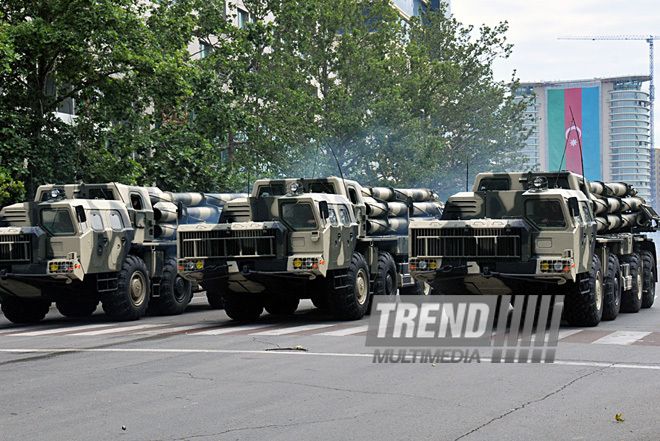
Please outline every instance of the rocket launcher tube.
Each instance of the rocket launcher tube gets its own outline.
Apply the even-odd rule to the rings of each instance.
[[[370,197],[364,197],[364,201],[366,206],[366,212],[369,217],[378,218],[387,217],[389,213],[387,204],[382,202],[377,201]]]
[[[208,205],[221,206],[225,205],[228,202],[235,199],[244,198],[248,197],[248,193],[205,193],[206,202]]]
[[[175,222],[177,221],[177,205],[171,202],[158,202],[153,205],[154,217],[155,221],[160,223]]]

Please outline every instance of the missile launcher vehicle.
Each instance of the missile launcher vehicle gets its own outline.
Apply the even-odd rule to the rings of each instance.
[[[653,305],[657,278],[656,246],[648,234],[657,230],[659,218],[656,212],[639,197],[631,185],[624,183],[589,182],[577,174],[563,171],[559,172],[499,173],[484,173],[477,175],[472,191],[457,193],[448,199],[441,219],[413,222],[410,227],[410,270],[414,277],[429,284],[440,294],[476,294],[499,295],[564,294],[564,317],[572,326],[595,326],[602,320],[612,320],[621,312],[635,312]]]
[[[411,278],[408,269],[408,227],[411,217],[420,216],[431,218],[440,216],[443,205],[432,191],[423,189],[367,188],[352,180],[330,177],[314,179],[266,179],[255,182],[251,197],[228,202],[219,222],[180,226],[178,230],[178,256],[179,274],[189,280],[199,282],[209,291],[216,293],[223,299],[226,313],[234,320],[255,320],[265,310],[272,314],[291,314],[297,309],[300,299],[310,298],[317,307],[330,309],[335,317],[342,320],[360,319],[369,309],[371,295],[423,294],[427,286]]]
[[[0,210],[0,305],[7,319],[15,323],[34,323],[44,318],[53,302],[63,315],[69,317],[89,317],[101,302],[104,311],[114,320],[135,320],[147,312],[164,315],[178,314],[184,311],[192,297],[191,283],[177,275],[176,258],[176,228],[182,222],[218,221],[221,207],[231,195],[163,192],[155,187],[129,186],[117,183],[95,184],[44,185],[37,189],[34,201],[10,205]]]

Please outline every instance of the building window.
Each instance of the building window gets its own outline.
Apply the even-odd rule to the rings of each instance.
[[[238,13],[238,27],[242,29],[246,27],[247,23],[251,22],[252,20],[249,13],[239,8],[237,9]]]

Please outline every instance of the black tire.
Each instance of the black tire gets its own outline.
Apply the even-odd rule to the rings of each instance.
[[[653,305],[655,296],[655,287],[656,283],[654,280],[654,275],[655,259],[653,253],[646,251],[642,251],[641,255],[642,261],[642,282],[643,286],[642,295],[642,308],[649,308]]]
[[[297,310],[299,303],[299,298],[288,294],[284,294],[278,290],[274,290],[263,294],[264,298],[264,308],[270,315],[292,315]]]
[[[143,260],[137,256],[129,255],[126,258],[118,275],[117,282],[117,289],[112,292],[104,293],[101,300],[103,309],[107,315],[114,320],[123,321],[136,320],[145,315],[148,305],[150,297],[150,282],[147,268]]]
[[[322,277],[318,276],[314,279],[306,282],[304,289],[315,307],[319,309],[326,310],[329,308],[328,293],[328,283],[332,280],[328,274],[328,277]]]
[[[391,300],[395,299],[397,292],[397,279],[396,264],[390,253],[386,252],[381,252],[379,256],[378,265],[378,271],[373,283],[373,289],[372,296],[384,296]]]
[[[175,258],[170,258],[164,265],[159,287],[159,297],[152,298],[149,303],[149,311],[157,315],[177,315],[183,313],[189,304],[192,298],[192,291],[191,282],[181,277],[177,272],[177,263]]]
[[[618,316],[621,306],[622,291],[620,281],[620,265],[618,257],[615,255],[610,253],[608,256],[607,269],[607,277],[606,275],[603,280],[604,290],[603,302],[604,300],[602,320],[613,320]]]
[[[0,299],[2,312],[8,320],[16,324],[30,324],[39,322],[45,317],[49,310],[51,304],[51,300],[39,299],[26,299],[6,295]]]
[[[263,303],[260,295],[252,293],[238,293],[228,290],[223,290],[223,298],[224,308],[227,315],[234,320],[239,321],[253,321],[257,320],[263,311]]]
[[[564,318],[565,317],[570,326],[581,326],[590,327],[597,326],[602,319],[603,307],[603,282],[600,259],[596,256],[593,256],[591,270],[587,273],[579,274],[576,283],[570,283],[569,290],[565,298]],[[586,285],[586,292],[582,293],[580,287]]]
[[[434,289],[428,284],[419,280],[415,280],[414,284],[404,287],[399,288],[399,295],[430,295],[435,294]]]
[[[641,310],[643,293],[643,277],[641,265],[641,260],[639,254],[634,253],[623,257],[622,262],[630,264],[630,274],[632,278],[632,289],[623,291],[621,305],[621,312],[631,313],[635,313]]]
[[[205,283],[202,287],[206,293],[206,297],[211,309],[224,309],[224,305],[223,296],[222,290],[217,286],[209,283]]]
[[[354,252],[352,256],[350,265],[344,277],[339,277],[331,287],[331,291],[328,299],[331,312],[338,320],[356,320],[362,318],[366,314],[368,309],[370,296],[369,277],[369,268],[362,254]],[[345,281],[343,283],[339,282],[341,280]],[[335,286],[338,284],[342,286]]]
[[[98,297],[95,293],[88,292],[80,294],[72,294],[61,296],[56,302],[56,306],[58,310],[63,316],[71,318],[80,318],[89,317],[96,311],[99,301]]]

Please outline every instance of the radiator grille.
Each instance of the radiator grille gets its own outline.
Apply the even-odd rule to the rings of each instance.
[[[0,234],[0,262],[21,263],[30,262],[32,257],[31,235],[15,234]]]
[[[477,258],[512,259],[521,259],[521,242],[522,232],[519,228],[509,229],[483,228],[446,228],[440,229],[424,228],[422,229],[411,229],[412,241],[411,257],[450,258],[472,259]]]
[[[276,253],[276,239],[275,230],[267,229],[265,230],[218,230],[201,232],[195,231],[180,232],[180,258],[223,258],[246,257],[274,257]]]

